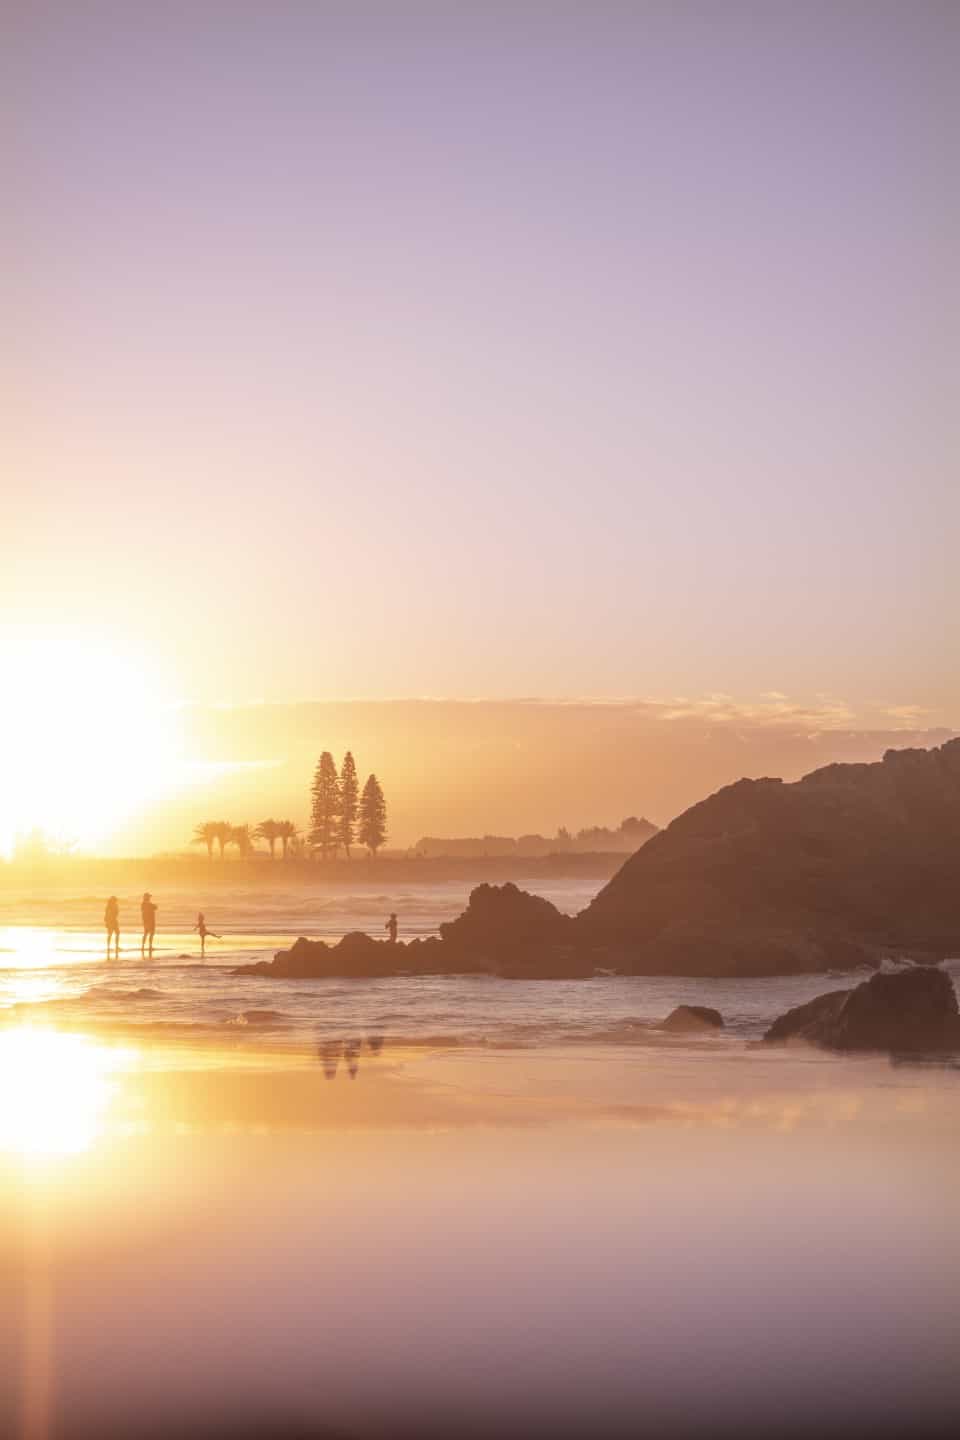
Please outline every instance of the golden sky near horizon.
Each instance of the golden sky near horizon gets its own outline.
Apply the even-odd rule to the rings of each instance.
[[[4,633],[5,674],[17,703],[0,706],[0,856],[12,853],[17,836],[37,828],[86,852],[147,853],[186,847],[196,824],[209,818],[254,824],[269,816],[307,824],[311,775],[320,749],[354,752],[362,780],[374,770],[386,788],[391,844],[407,846],[425,835],[520,834],[619,822],[629,814],[645,815],[660,825],[717,787],[745,775],[778,774],[790,779],[831,760],[877,760],[888,745],[938,744],[949,734],[921,713],[896,707],[859,717],[841,702],[823,696],[806,706],[775,692],[747,703],[725,696],[669,700],[394,700],[197,705],[174,701],[132,648],[125,653],[88,643],[83,630],[22,628]]]
[[[667,733],[749,731],[743,766],[805,764],[775,735],[960,726],[960,597],[951,550],[960,519],[956,481],[958,184],[960,10],[936,3],[792,6],[758,24],[754,4],[609,6],[508,8],[376,4],[128,6],[55,0],[8,17],[0,66],[0,118],[9,136],[11,221],[0,241],[10,332],[0,525],[1,847],[33,824],[101,845],[169,846],[193,807],[295,804],[312,751],[353,744],[348,723],[234,754],[198,740],[194,714],[218,705],[381,702],[360,768],[386,771],[399,840],[437,828],[514,830],[617,820],[634,808],[664,819],[702,792],[659,769],[675,751]],[[535,744],[513,710],[483,737],[455,706],[428,728],[438,768],[389,703],[405,697],[544,698]],[[549,701],[584,696],[621,717],[616,740],[585,705],[575,741]],[[533,753],[577,777],[550,790],[524,778]],[[738,774],[733,756],[686,771],[706,788]],[[623,696],[653,705],[662,725],[635,735]]]

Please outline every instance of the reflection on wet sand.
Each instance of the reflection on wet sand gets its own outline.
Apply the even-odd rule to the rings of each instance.
[[[24,1026],[0,1032],[0,1150],[33,1156],[74,1154],[89,1147],[100,1133],[118,1073],[130,1070],[136,1059],[135,1050],[102,1044],[88,1037],[60,1032],[55,1029]]]
[[[0,1416],[4,1433],[31,1436],[284,1432],[371,1435],[463,1433],[638,1433],[740,1433],[836,1429],[872,1415],[909,1416],[914,1434],[958,1400],[952,1339],[960,1318],[953,1232],[960,1191],[955,1142],[960,1090],[955,1073],[794,1053],[602,1050],[503,1053],[386,1048],[356,1034],[307,1053],[133,1048],[102,1038],[24,1027],[0,1033],[4,1105],[0,1147],[0,1275],[8,1301],[0,1317]]]
[[[325,1077],[329,1080],[336,1080],[341,1059],[345,1062],[347,1075],[354,1080],[359,1072],[361,1057],[366,1049],[371,1056],[380,1056],[383,1052],[385,1041],[383,1035],[373,1035],[362,1038],[353,1038],[346,1040],[329,1040],[321,1042],[316,1049],[320,1059]]]

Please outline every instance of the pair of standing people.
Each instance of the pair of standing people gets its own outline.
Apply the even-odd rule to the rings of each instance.
[[[156,925],[157,906],[153,901],[150,893],[145,891],[141,904],[143,931],[141,943],[141,956],[152,959]],[[113,943],[115,957],[119,959],[119,902],[116,896],[111,896],[106,903],[104,921],[107,932],[107,958],[110,959],[111,947]],[[203,912],[199,912],[197,922],[192,929],[199,934],[201,942],[201,957],[205,959],[205,944],[208,934],[218,939],[223,938],[208,929]]]
[[[143,929],[141,944],[141,957],[152,959],[156,925],[157,905],[153,902],[151,892],[145,892],[141,902],[141,913]],[[104,918],[107,935],[107,956],[109,960],[113,943],[115,957],[119,958],[120,927],[119,922],[119,902],[117,896],[111,896],[107,901]]]

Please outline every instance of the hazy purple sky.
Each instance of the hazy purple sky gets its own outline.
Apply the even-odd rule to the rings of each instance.
[[[5,616],[72,621],[146,648],[180,694],[196,700],[399,695],[830,695],[858,710],[919,705],[950,725],[959,723],[957,542],[959,5],[951,3],[736,3],[308,3],[22,3],[4,8],[1,87],[10,128],[3,253],[8,373],[0,591]]]

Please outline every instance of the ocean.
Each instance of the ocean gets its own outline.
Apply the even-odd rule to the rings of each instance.
[[[855,975],[736,980],[638,977],[536,982],[459,977],[292,981],[232,976],[234,965],[269,956],[301,934],[331,939],[359,927],[377,935],[395,910],[403,938],[430,933],[465,905],[466,886],[219,891],[213,899],[158,889],[159,931],[154,964],[139,961],[139,895],[121,895],[121,962],[104,964],[103,896],[51,892],[0,896],[0,1431],[27,1437],[248,1436],[614,1435],[712,1436],[956,1433],[960,1402],[956,1363],[960,1287],[956,1262],[958,1077],[955,1061],[911,1064],[756,1043],[775,1014]],[[682,1002],[714,1005],[727,1021],[722,1032],[674,1036],[655,1024]],[[566,911],[580,910],[590,893],[580,882],[543,890]],[[200,906],[219,935],[203,964],[191,925]]]
[[[328,1041],[377,1037],[377,1044],[518,1048],[560,1044],[673,1045],[679,1043],[653,1027],[678,1004],[710,1005],[724,1016],[725,1032],[683,1044],[757,1040],[777,1015],[829,988],[852,983],[848,972],[742,980],[675,977],[599,977],[588,980],[536,982],[453,976],[289,981],[233,975],[235,966],[267,959],[302,935],[331,941],[354,929],[381,936],[387,915],[398,914],[401,940],[434,934],[442,921],[454,918],[467,904],[469,884],[450,882],[432,885],[366,886],[219,891],[210,899],[194,893],[157,891],[158,929],[153,962],[140,960],[139,895],[120,896],[121,954],[118,962],[104,963],[103,896],[51,891],[0,894],[0,1016],[134,1026],[157,1036],[216,1036],[228,1042],[298,1048]],[[587,904],[595,888],[581,879],[542,884],[538,891],[568,914]],[[191,927],[201,906],[209,928],[223,938],[208,940],[205,961]],[[951,966],[960,979],[960,961]]]

